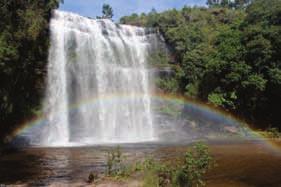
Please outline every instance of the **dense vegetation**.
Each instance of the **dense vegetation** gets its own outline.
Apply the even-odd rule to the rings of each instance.
[[[158,85],[164,92],[181,94],[208,102],[232,112],[263,128],[272,126],[281,128],[281,115],[279,115],[279,106],[281,99],[281,0],[246,0],[224,1],[207,0],[208,7],[184,7],[180,10],[171,10],[159,13],[154,9],[148,14],[125,16],[119,21],[123,23],[156,28],[164,37],[171,52],[169,56],[160,52],[153,55],[153,59],[157,61],[156,65],[171,66],[174,71],[174,75],[156,80]],[[49,22],[52,10],[58,7],[59,0],[22,1],[16,0],[1,0],[0,5],[0,99],[0,137],[8,133],[24,119],[29,118],[41,108],[41,101],[45,87],[46,67],[48,55],[49,39]],[[103,6],[103,17],[109,18],[113,17],[113,9],[108,5]]]
[[[58,0],[27,0],[23,1],[19,0],[0,0],[0,15],[1,19],[0,24],[0,106],[0,137],[12,130],[20,121],[33,115],[37,108],[39,108],[44,89],[44,78],[46,74],[46,67],[48,54],[49,40],[49,22],[52,10],[58,7]]]
[[[216,1],[208,0],[209,7],[204,8],[194,7],[195,8],[185,7],[180,10],[171,10],[159,13],[154,9],[148,14],[126,16],[120,19],[121,23],[150,27],[154,27],[163,35],[170,50],[171,54],[169,58],[163,58],[163,55],[158,58],[158,64],[165,64],[174,68],[174,75],[170,77],[163,77],[157,81],[159,87],[164,91],[170,93],[179,93],[202,100],[223,108],[236,114],[261,128],[272,126],[281,128],[281,118],[279,106],[281,101],[281,0],[254,0],[250,2],[249,0],[223,1]]]

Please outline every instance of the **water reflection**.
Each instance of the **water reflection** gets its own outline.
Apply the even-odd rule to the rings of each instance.
[[[95,147],[83,147],[61,148],[30,148],[6,152],[0,155],[0,184],[25,184],[28,186],[45,186],[57,184],[63,184],[71,186],[75,184],[82,186],[86,184],[87,178],[90,172],[95,171],[101,173],[105,171],[106,165],[105,166],[107,152],[113,148],[113,146],[99,146]],[[240,141],[226,142],[226,141],[210,143],[210,149],[216,160],[217,160],[218,166],[206,176],[207,182],[211,186],[216,186],[224,181],[226,186],[231,183],[234,184],[242,184],[253,186],[278,186],[281,181],[281,159],[280,152],[274,152],[266,146],[263,141],[244,141]],[[132,162],[138,160],[151,156],[156,159],[168,160],[178,158],[184,154],[188,145],[146,144],[123,144],[121,149],[128,162]],[[278,143],[279,147],[281,147],[281,142]]]
[[[45,186],[49,185],[55,181],[55,182],[67,184],[79,181],[86,182],[89,172],[95,171],[100,173],[105,171],[106,154],[113,147],[110,146],[106,147],[88,147],[66,148],[28,148],[19,150],[15,150],[3,153],[0,157],[0,184],[27,184],[33,186]],[[152,151],[152,147],[149,146],[143,147],[139,145],[139,148],[132,148],[136,146],[127,145],[127,148],[123,149],[125,157],[131,160],[144,157]]]

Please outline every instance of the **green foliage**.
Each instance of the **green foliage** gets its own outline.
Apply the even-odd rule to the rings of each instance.
[[[153,8],[149,14],[135,14],[121,18],[120,23],[151,27],[160,32],[168,45],[171,53],[169,57],[164,53],[160,52],[153,53],[149,60],[152,66],[161,66],[172,67],[174,73],[156,80],[157,86],[165,92],[187,95],[219,106],[265,128],[270,126],[281,127],[281,116],[279,111],[281,96],[281,0],[254,0],[216,1],[208,0],[209,8],[203,7],[184,7],[180,10],[174,9],[159,13]],[[49,43],[49,34],[48,25],[52,10],[58,7],[59,0],[29,1],[3,0],[0,4],[0,87],[0,137],[4,136],[23,120],[30,117],[39,109],[45,86],[46,68]],[[113,11],[110,5],[103,5],[103,17],[112,19]]]
[[[146,158],[142,164],[143,166],[141,172],[142,170],[144,174],[144,178],[143,185],[144,187],[157,186],[161,187],[168,186],[172,184],[172,168],[151,158]]]
[[[186,86],[184,95],[191,98],[196,98],[199,92],[198,90],[199,88],[198,82],[196,81],[193,83],[191,83]]]
[[[112,7],[108,4],[103,4],[102,10],[102,14],[103,14],[102,18],[111,19],[113,16],[113,11]]]
[[[162,78],[156,79],[156,83],[157,87],[164,91],[164,92],[171,93],[176,93],[179,87],[178,85],[178,81],[176,79],[172,78],[168,78],[170,77],[166,78]]]
[[[52,10],[58,7],[59,1],[55,0],[35,1],[2,0],[0,4],[0,14],[1,18],[0,25],[0,107],[0,139],[11,131],[18,123],[32,115],[34,110],[40,106],[41,101],[45,87],[44,82],[48,54],[49,40],[49,31],[48,26]]]
[[[212,93],[208,95],[208,101],[218,106],[223,106],[226,101],[226,99],[225,99],[223,94],[213,93]]]
[[[117,179],[124,178],[128,177],[133,171],[137,170],[136,167],[133,167],[129,165],[126,165],[125,161],[126,159],[122,154],[120,147],[119,146],[111,150],[107,153],[107,158],[106,167],[107,165],[106,173],[109,177],[113,177]]]
[[[144,178],[144,186],[154,186],[165,187],[170,186],[181,187],[204,186],[203,178],[207,171],[214,166],[214,161],[208,150],[208,146],[200,142],[195,144],[192,148],[185,153],[182,164],[175,164],[175,162],[171,165],[164,164],[156,161],[152,159],[146,159],[143,163],[143,170],[145,175]]]
[[[275,126],[280,127],[281,121],[281,117],[278,112],[281,101],[281,41],[280,37],[281,31],[281,0],[257,0],[253,1],[247,0],[223,1],[218,1],[208,0],[209,8],[188,7],[184,7],[180,10],[171,10],[160,13],[134,15],[121,18],[120,22],[134,25],[154,27],[161,33],[169,47],[171,54],[169,63],[175,67],[175,72],[172,76],[161,78],[156,81],[158,88],[164,92],[181,94],[193,97],[208,102],[212,103],[236,114],[257,125],[262,128],[270,126]]]
[[[235,9],[242,8],[246,7],[250,2],[252,0],[207,0],[207,5],[210,7],[220,7],[235,8]]]
[[[169,65],[169,57],[167,53],[164,52],[166,51],[157,50],[159,51],[153,52],[148,56],[148,63],[153,66],[157,67],[166,66],[164,65]]]
[[[203,186],[204,182],[203,178],[207,171],[213,167],[214,163],[213,159],[208,150],[208,146],[201,142],[197,142],[189,149],[188,149],[183,158],[179,158],[175,163],[174,159],[172,163],[154,160],[153,158],[147,158],[143,161],[139,161],[134,164],[125,164],[125,159],[122,154],[120,147],[118,147],[108,152],[107,165],[107,174],[109,177],[113,177],[113,179],[120,179],[125,178],[137,173],[141,174],[143,177],[143,186],[146,187],[157,186],[162,187],[166,187],[170,186],[179,187]],[[89,175],[89,181],[98,179],[94,172]]]
[[[123,159],[121,149],[120,151],[120,147],[116,147],[118,148],[112,150],[107,153],[107,174],[111,176],[115,176],[120,174],[121,172]]]
[[[208,170],[212,167],[213,167],[213,159],[210,155],[208,148],[208,146],[204,144],[199,142],[194,145],[191,150],[190,150],[186,152],[184,162],[180,169],[179,168],[176,172],[176,183],[181,187],[201,186],[205,186],[203,179],[204,176]]]
[[[159,111],[163,114],[170,116],[174,118],[176,118],[180,116],[181,112],[181,110],[174,107],[175,106],[170,105],[166,105],[162,107],[161,107]]]

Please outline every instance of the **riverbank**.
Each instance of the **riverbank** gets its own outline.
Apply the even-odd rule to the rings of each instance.
[[[108,178],[101,178],[95,183],[91,184],[87,183],[89,173],[95,171],[101,176],[106,166],[106,153],[112,147],[82,147],[78,148],[56,148],[50,149],[36,148],[32,148],[10,152],[0,156],[0,184],[12,185],[53,186],[97,186],[101,187],[106,186],[141,186],[143,177],[137,173],[126,179],[120,181],[116,181]],[[264,141],[214,142],[209,145],[210,151],[216,162],[217,166],[210,170],[205,177],[206,186],[240,186],[244,187],[253,186],[280,186],[281,182],[281,141],[276,139],[274,148]],[[142,145],[128,145],[121,148],[122,152],[126,157],[129,163],[131,162],[142,159],[148,156],[152,156],[163,161],[172,160],[184,154],[188,146]]]

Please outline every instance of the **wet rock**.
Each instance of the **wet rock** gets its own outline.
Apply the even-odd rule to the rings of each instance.
[[[88,177],[88,183],[94,183],[98,178],[98,174],[95,172],[91,172]]]
[[[227,131],[227,132],[235,134],[238,133],[238,129],[235,127],[231,127],[228,126],[224,127],[225,131]]]

